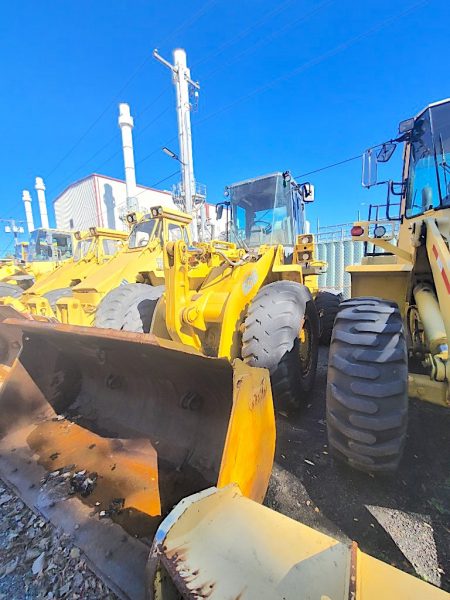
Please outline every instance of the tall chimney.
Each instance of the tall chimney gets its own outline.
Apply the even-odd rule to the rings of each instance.
[[[118,123],[121,130],[126,184],[127,204],[127,210],[136,210],[138,207],[136,196],[136,183],[132,131],[134,124],[134,120],[130,113],[130,108],[128,104],[124,103],[119,103],[119,116]]]
[[[40,214],[41,218],[41,227],[45,229],[49,229],[49,224],[47,210],[45,194],[45,186],[42,177],[36,177],[35,182],[35,188],[37,192],[39,207]]]
[[[23,190],[22,197],[24,204],[25,211],[28,231],[30,234],[34,229],[34,224],[31,203],[32,201],[30,193],[28,190]]]

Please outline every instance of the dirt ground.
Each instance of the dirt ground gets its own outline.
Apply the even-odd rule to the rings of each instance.
[[[450,591],[450,472],[448,452],[450,445],[450,414],[447,409],[412,401],[410,407],[407,447],[399,472],[393,476],[375,477],[355,471],[335,463],[328,453],[325,420],[326,369],[328,349],[321,348],[316,386],[307,407],[293,418],[277,414],[277,436],[276,463],[265,503],[278,511],[343,540],[349,538],[355,540],[363,551]]]
[[[276,461],[265,503],[276,510],[344,541],[354,538],[363,551],[450,591],[450,476],[448,459],[450,414],[447,410],[421,403],[411,402],[408,441],[401,469],[396,475],[388,477],[373,477],[336,464],[328,453],[325,420],[325,397],[327,349],[321,348],[317,382],[307,406],[295,416],[277,415],[277,438]],[[91,571],[71,540],[33,513],[0,480],[0,600],[44,599],[63,598],[74,600],[88,598],[111,599],[115,597]]]

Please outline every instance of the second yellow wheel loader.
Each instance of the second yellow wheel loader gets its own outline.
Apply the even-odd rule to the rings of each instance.
[[[56,302],[59,298],[72,296],[74,287],[112,258],[121,249],[121,245],[127,240],[127,233],[103,228],[92,227],[86,232],[78,232],[74,233],[75,241],[75,249],[72,258],[68,260],[58,268],[47,274],[42,276],[18,298],[5,297],[0,299],[0,304],[10,305],[23,312],[27,312],[33,315],[48,317],[54,317],[56,310]]]
[[[249,365],[268,368],[271,372],[273,392],[278,406],[287,409],[297,408],[314,383],[317,364],[320,324],[314,298],[318,291],[318,275],[325,267],[325,263],[314,260],[314,236],[305,233],[305,204],[311,200],[312,185],[298,185],[288,173],[280,172],[232,185],[228,189],[232,218],[228,238],[234,242],[214,241],[190,246],[181,240],[167,243],[164,252],[165,290],[154,287],[146,301],[138,300],[128,304],[122,325],[124,330],[140,332],[150,331],[160,338],[174,341],[212,357],[224,357],[231,361],[239,357]]]
[[[70,298],[61,298],[56,304],[56,318],[63,323],[117,329],[124,328],[124,312],[131,304],[151,302],[155,292],[159,297],[164,281],[164,271],[162,255],[162,247],[165,242],[181,239],[190,244],[190,223],[193,217],[177,210],[160,206],[151,208],[149,213],[139,217],[134,213],[129,213],[126,219],[131,228],[130,235],[124,249],[106,264],[98,268],[74,288]],[[144,329],[148,332],[150,324]]]
[[[384,215],[380,216],[380,206],[370,212],[368,221],[356,223],[352,230],[353,240],[365,242],[365,256],[361,265],[351,267],[352,299],[343,302],[336,318],[330,349],[327,396],[327,423],[330,448],[337,458],[360,470],[386,472],[395,470],[399,466],[407,435],[408,395],[445,407],[450,407],[450,368],[448,348],[450,335],[450,158],[450,99],[429,105],[414,118],[399,123],[399,137],[368,151],[364,158],[364,182],[367,187],[377,184],[377,164],[388,161],[398,142],[405,142],[403,174],[400,183],[388,182],[388,197]]]
[[[38,279],[58,267],[65,261],[71,258],[73,253],[73,236],[71,232],[55,229],[38,228],[31,233],[27,251],[26,261],[17,257],[12,261],[0,267],[0,297],[7,296],[18,297]]]

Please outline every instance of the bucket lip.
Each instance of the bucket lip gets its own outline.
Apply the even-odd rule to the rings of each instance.
[[[207,356],[194,348],[191,348],[179,342],[160,338],[151,333],[138,333],[119,330],[95,328],[86,326],[64,324],[57,322],[52,322],[45,318],[36,318],[29,315],[23,318],[9,317],[5,318],[0,324],[0,334],[19,330],[24,334],[40,333],[55,339],[66,336],[82,337],[89,340],[102,342],[103,341],[113,342],[116,340],[154,346],[187,354],[197,356],[206,360],[215,361],[231,364],[227,358]],[[0,319],[2,317],[0,308]]]

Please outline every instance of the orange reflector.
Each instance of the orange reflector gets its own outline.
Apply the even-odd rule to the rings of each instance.
[[[360,225],[356,225],[351,228],[351,234],[352,236],[357,237],[363,235],[364,231],[363,227],[359,226]]]

